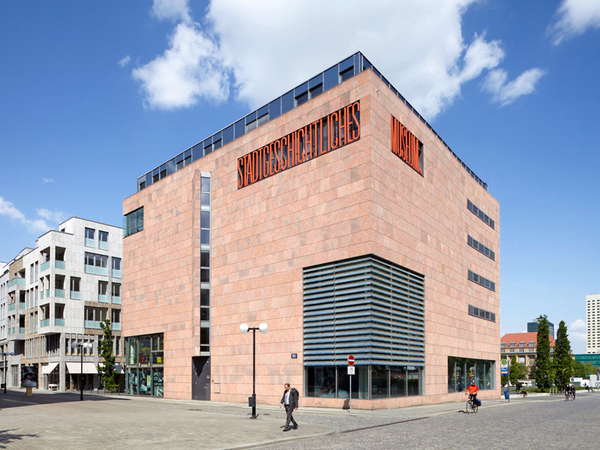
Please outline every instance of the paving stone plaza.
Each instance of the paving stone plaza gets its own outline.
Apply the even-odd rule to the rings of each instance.
[[[295,415],[300,428],[283,434],[281,427],[285,420],[285,412],[278,407],[258,405],[259,419],[249,419],[250,411],[247,405],[86,394],[82,402],[78,394],[62,393],[36,393],[30,398],[21,390],[9,390],[6,395],[0,393],[0,449],[42,449],[81,450],[107,448],[145,449],[226,449],[249,448],[280,449],[362,449],[417,448],[421,449],[478,448],[485,446],[495,449],[594,449],[600,441],[598,422],[600,393],[579,393],[576,402],[565,402],[562,396],[530,396],[526,400],[513,395],[510,403],[505,400],[486,401],[477,414],[464,414],[464,402],[375,411],[314,408],[301,408]]]

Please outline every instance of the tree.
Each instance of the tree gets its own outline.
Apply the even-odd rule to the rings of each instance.
[[[509,370],[509,379],[511,384],[513,385],[518,381],[519,375],[519,369],[517,366],[516,356],[513,355],[511,359]]]
[[[535,364],[533,365],[532,365],[529,371],[529,379],[532,380],[536,379],[536,368]]]
[[[595,374],[598,368],[591,363],[583,363],[579,361],[573,361],[572,364],[573,371],[571,376],[576,377],[587,378],[590,374]]]
[[[564,321],[561,321],[559,325],[555,347],[553,360],[554,372],[555,372],[554,381],[555,384],[562,392],[570,382],[573,371],[573,361],[571,355],[571,351],[570,342],[568,338],[567,329]]]
[[[552,386],[553,372],[550,357],[549,327],[546,315],[542,315],[538,318],[537,347],[537,352],[535,364],[536,370],[536,385],[543,393]]]
[[[111,392],[116,392],[118,388],[118,374],[115,368],[115,363],[116,359],[112,352],[113,341],[112,340],[112,333],[109,319],[100,322],[100,325],[103,330],[104,334],[99,346],[100,347],[99,356],[103,358],[104,361],[102,366],[99,366],[98,370],[101,375],[101,381],[106,391]]]

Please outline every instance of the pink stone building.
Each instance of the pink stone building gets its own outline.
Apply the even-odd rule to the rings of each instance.
[[[131,394],[245,403],[253,390],[252,335],[240,332],[240,325],[268,324],[268,333],[256,333],[256,394],[258,403],[278,404],[286,381],[299,389],[301,406],[344,407],[351,392],[353,408],[385,408],[463,400],[465,385],[475,378],[481,389],[480,398],[499,397],[499,205],[482,182],[457,156],[361,53],[357,53],[137,179],[139,191],[125,200],[123,324],[127,355],[127,389]],[[350,354],[356,358],[351,390],[346,360]]]

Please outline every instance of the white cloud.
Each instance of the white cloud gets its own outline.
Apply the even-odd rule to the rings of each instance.
[[[121,59],[118,63],[121,67],[125,67],[131,60],[131,59],[130,55],[126,55],[125,57]]]
[[[53,183],[54,181],[53,179],[49,178],[42,178],[43,183]]]
[[[587,344],[586,324],[584,320],[580,319],[576,319],[568,328],[568,334],[571,341],[573,345],[583,344],[584,349]]]
[[[141,82],[147,105],[163,109],[171,109],[190,106],[197,103],[198,99],[202,98],[219,102],[225,100],[229,94],[229,82],[227,71],[222,64],[218,49],[213,41],[205,37],[198,24],[179,23],[170,39],[170,47],[163,54],[145,65],[133,70],[133,78]]]
[[[191,20],[191,17],[188,2],[187,0],[154,0],[151,11],[153,16],[160,20],[165,20],[182,21],[188,24]]]
[[[12,202],[6,200],[0,196],[0,216],[5,216],[25,226],[32,233],[48,231],[50,228],[44,220],[38,219],[28,219],[20,210],[16,208]]]
[[[535,87],[542,76],[546,74],[546,71],[538,68],[534,68],[524,72],[513,81],[507,82],[508,75],[505,70],[501,69],[494,70],[487,75],[482,86],[482,89],[492,94],[494,101],[499,103],[503,106],[510,104],[520,97],[530,94],[535,91]]]
[[[58,224],[62,222],[66,219],[66,214],[61,211],[52,211],[42,208],[36,209],[37,215],[43,219]]]
[[[552,36],[553,45],[558,45],[565,39],[583,34],[587,30],[591,28],[600,28],[600,2],[597,0],[563,0],[557,10],[557,21],[548,28],[548,34]]]
[[[279,0],[267,0],[252,3],[252,8],[239,0],[212,0],[202,26],[192,21],[187,1],[176,2],[154,1],[153,14],[156,18],[180,20],[164,54],[133,72],[134,78],[141,82],[147,106],[168,109],[192,106],[202,99],[221,101],[229,96],[230,72],[236,99],[246,103],[252,108],[259,107],[346,56],[361,50],[424,116],[431,119],[453,103],[460,95],[462,85],[499,66],[506,55],[499,40],[487,40],[484,34],[474,36],[472,40],[465,42],[462,35],[461,19],[468,6],[478,0],[383,0],[366,5],[362,0],[336,1],[307,0],[300,2],[283,2]],[[510,89],[523,95],[527,92],[522,86],[527,78],[518,77],[519,83]],[[507,97],[504,104],[514,101]]]

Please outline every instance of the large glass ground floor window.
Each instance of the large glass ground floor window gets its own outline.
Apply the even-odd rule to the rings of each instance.
[[[131,395],[163,397],[164,380],[164,353],[163,334],[158,334],[130,337],[125,339],[126,351],[126,392]]]
[[[448,357],[448,392],[463,392],[470,383],[474,379],[479,389],[484,390],[494,389],[495,383],[494,377],[495,375],[495,362],[491,360],[483,360],[452,357]]]
[[[365,399],[378,399],[422,395],[423,391],[423,367],[409,366],[364,365],[355,367],[355,373],[352,377],[352,398]],[[305,367],[306,392],[308,397],[348,398],[350,390],[350,377],[347,373],[347,365],[342,366],[313,366]]]

